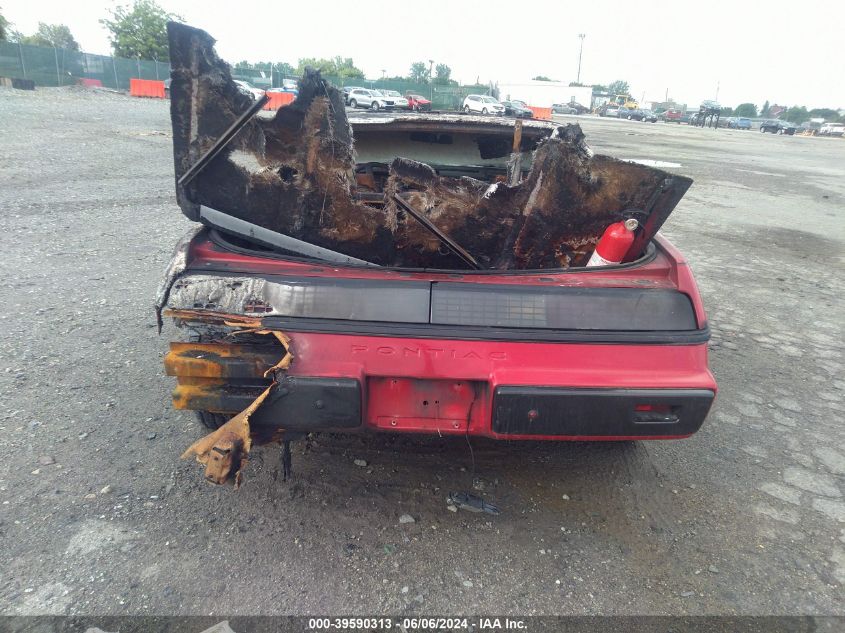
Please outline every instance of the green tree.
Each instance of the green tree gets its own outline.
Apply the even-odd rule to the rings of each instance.
[[[296,72],[298,75],[302,75],[306,68],[311,68],[319,71],[324,74],[328,75],[332,75],[335,67],[333,61],[325,58],[310,58],[299,58]]]
[[[749,103],[742,103],[736,107],[734,112],[735,116],[740,117],[752,118],[757,116],[757,109],[755,104]]]
[[[720,113],[720,117],[729,117],[733,115],[734,111],[731,107],[725,106],[721,108]]]
[[[448,85],[450,83],[451,73],[451,68],[447,65],[442,63],[435,66],[435,75],[433,81],[434,84],[444,85]]]
[[[805,122],[810,118],[807,108],[803,106],[800,107],[794,106],[788,109],[783,117],[787,121],[798,124]]]
[[[365,77],[364,72],[355,66],[352,58],[346,58],[337,56],[331,59],[321,58],[300,58],[296,69],[293,74],[300,75],[304,74],[305,68],[308,67],[316,69],[326,75],[337,77],[344,79],[362,79]]]
[[[552,81],[552,79],[546,76],[542,75],[538,75],[534,77],[531,79],[534,81]]]
[[[114,54],[121,57],[165,60],[169,60],[169,49],[166,28],[167,22],[172,20],[181,21],[182,17],[166,11],[153,0],[136,0],[132,6],[119,6],[109,12],[111,17],[99,20],[110,33],[110,40]]]
[[[342,58],[338,55],[335,59],[336,73],[339,77],[346,78],[365,79],[365,73],[354,65],[352,58]]]
[[[0,41],[6,40],[9,35],[10,24],[6,18],[0,12]]]
[[[421,61],[412,63],[408,79],[413,82],[418,83],[427,83],[429,74],[428,67],[424,62]]]
[[[761,108],[760,115],[762,117],[767,117],[769,116],[770,108],[770,103],[767,99],[764,103],[763,107]]]
[[[23,36],[19,39],[20,43],[38,46],[61,48],[76,51],[80,50],[79,45],[66,25],[60,24],[47,24],[39,21],[37,32],[29,36]]]
[[[808,112],[810,118],[823,118],[827,121],[835,121],[839,119],[839,115],[837,110],[832,109],[828,108],[814,108]]]
[[[283,76],[288,77],[292,77],[297,75],[295,67],[290,64],[286,62],[276,62],[273,66],[274,72],[278,73]]]
[[[617,80],[610,83],[607,87],[607,92],[613,94],[617,94],[621,95],[625,94],[629,94],[630,88],[628,82],[623,80]]]
[[[273,73],[289,76],[294,76],[296,73],[296,68],[287,62],[250,62],[245,59],[234,64],[233,67],[237,69],[254,69],[263,70],[268,72],[272,69]]]

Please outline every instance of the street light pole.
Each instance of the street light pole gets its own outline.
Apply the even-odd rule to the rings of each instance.
[[[585,34],[582,33],[577,35],[580,39],[580,45],[579,54],[578,67],[576,83],[580,84],[580,80],[581,64]]]
[[[429,59],[430,68],[429,71],[430,94],[430,101],[434,102],[433,101],[433,88],[432,73],[434,60],[433,59]]]

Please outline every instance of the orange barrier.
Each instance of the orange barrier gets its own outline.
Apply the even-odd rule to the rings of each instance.
[[[165,98],[165,86],[164,81],[154,80],[147,80],[132,78],[130,80],[130,95],[140,97]]]
[[[533,113],[533,118],[537,119],[552,120],[552,108],[539,108],[541,107],[528,106]]]
[[[102,81],[98,79],[86,78],[79,78],[77,81],[79,85],[87,87],[103,87]]]
[[[295,96],[293,93],[285,92],[266,92],[269,100],[262,108],[266,110],[277,110],[280,108],[290,104],[295,100]]]

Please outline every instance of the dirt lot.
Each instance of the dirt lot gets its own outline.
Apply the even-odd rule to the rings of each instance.
[[[179,453],[202,433],[191,415],[170,409],[171,380],[163,376],[162,359],[172,327],[157,335],[152,297],[174,243],[189,226],[174,203],[168,103],[111,94],[57,89],[28,93],[0,91],[0,204],[2,311],[0,318],[0,570],[0,611],[9,614],[230,614],[419,613],[622,614],[845,614],[845,450],[842,304],[845,219],[844,141],[577,117],[597,152],[670,162],[696,182],[664,230],[688,257],[700,283],[713,331],[711,361],[722,392],[703,430],[689,441],[624,445],[474,443],[478,483],[503,512],[499,517],[447,511],[446,492],[471,486],[471,459],[465,441],[325,438],[294,447],[295,482],[281,482],[277,448],[256,451],[241,491],[205,485],[197,463],[178,461]]]

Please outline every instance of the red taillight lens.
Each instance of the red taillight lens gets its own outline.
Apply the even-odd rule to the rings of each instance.
[[[662,413],[667,414],[672,412],[672,408],[670,405],[650,404],[640,404],[635,406],[635,411],[640,412],[645,412]]]
[[[679,415],[681,407],[664,404],[639,404],[634,406],[633,421],[640,424],[671,423],[675,423],[679,421]]]

